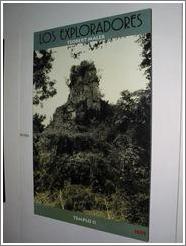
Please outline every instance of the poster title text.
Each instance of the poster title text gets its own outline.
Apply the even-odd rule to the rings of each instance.
[[[65,41],[79,39],[92,36],[102,35],[109,32],[116,32],[132,28],[138,28],[143,25],[143,19],[141,13],[137,14],[133,14],[128,16],[118,17],[111,19],[106,19],[102,21],[89,23],[84,23],[80,25],[73,25],[68,27],[64,27],[59,29],[50,31],[50,30],[43,32],[39,34],[39,41],[40,45],[54,42],[58,39]]]

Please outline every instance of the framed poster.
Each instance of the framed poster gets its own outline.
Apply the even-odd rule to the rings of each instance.
[[[149,235],[150,168],[151,164],[151,13],[150,8],[127,14],[123,14],[43,31],[34,33],[33,82],[33,157],[34,179],[34,209],[36,214],[84,226],[141,240],[148,241]]]

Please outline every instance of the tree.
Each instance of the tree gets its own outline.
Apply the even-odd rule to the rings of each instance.
[[[145,71],[144,73],[146,77],[150,82],[151,80],[151,67],[152,63],[151,58],[151,33],[147,33],[143,35],[140,35],[139,39],[137,41],[141,46],[143,50],[142,51],[142,58],[143,58],[141,62],[140,67],[141,69],[145,69]]]
[[[137,145],[138,145],[146,150],[147,157],[150,158],[151,134],[151,92],[150,88],[145,89],[147,90],[139,91],[138,94],[138,104],[137,102],[134,110],[135,118],[135,135],[134,137]]]
[[[33,100],[33,104],[36,105],[40,104],[42,101],[54,96],[57,92],[54,86],[56,82],[55,80],[51,80],[49,76],[48,75],[52,68],[52,63],[54,60],[51,50],[47,51],[48,50],[42,50],[38,51],[34,51],[34,57],[33,76],[34,93]]]
[[[43,129],[44,131],[44,126],[43,122],[46,117],[46,116],[38,114],[39,113],[35,113],[33,116],[33,132],[36,133],[42,133]]]
[[[147,159],[150,158],[151,130],[150,132],[151,126],[151,100],[152,102],[151,94],[151,90],[152,68],[152,62],[151,41],[151,33],[147,33],[145,34],[140,36],[137,42],[141,45],[142,49],[142,60],[140,64],[140,69],[144,69],[144,73],[149,82],[147,85],[146,90],[142,91],[141,96],[140,94],[140,99],[135,109],[136,119],[136,135],[135,137],[137,141],[137,143],[147,151]]]
[[[134,100],[132,97],[132,93],[127,90],[125,90],[121,92],[121,98],[117,101],[115,113],[114,123],[118,130],[124,133],[125,132],[127,131],[132,123],[135,116],[134,113]]]

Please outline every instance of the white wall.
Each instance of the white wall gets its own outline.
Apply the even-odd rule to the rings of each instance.
[[[38,216],[33,214],[33,196],[32,143],[32,63],[33,41],[33,32],[74,23],[133,11],[146,8],[152,8],[152,28],[153,84],[152,129],[152,167],[150,237],[150,242],[172,242],[183,240],[179,229],[176,237],[176,225],[178,190],[180,134],[181,86],[181,38],[182,8],[181,4],[102,4],[76,4],[72,3],[44,4],[29,3],[10,4],[6,3],[4,7],[5,66],[5,83],[4,88],[5,110],[5,158],[6,202],[4,206],[4,242],[10,242],[62,243],[73,242],[123,242],[127,243],[138,241],[119,236],[58,221]],[[27,133],[30,137],[20,137],[20,133]],[[182,227],[179,220],[178,229]],[[178,214],[178,218],[182,216]]]

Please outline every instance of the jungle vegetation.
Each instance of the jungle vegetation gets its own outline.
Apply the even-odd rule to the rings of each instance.
[[[121,95],[116,104],[111,104],[103,98],[99,90],[99,84],[100,80],[94,62],[82,61],[78,66],[72,66],[68,82],[69,96],[66,103],[57,108],[49,125],[45,126],[43,122],[45,116],[34,113],[33,118],[33,128],[34,188],[35,202],[72,211],[78,211],[90,216],[97,216],[118,221],[123,220],[130,223],[148,226],[149,220],[150,171],[151,151],[151,34],[145,34],[137,40],[142,47],[142,61],[140,66],[149,81],[145,89],[132,92],[125,90],[121,91]],[[41,55],[34,53],[34,80],[35,92],[33,102],[37,105],[44,100],[56,94],[55,81],[50,81],[48,74],[52,67],[53,58],[51,51],[40,51]]]

